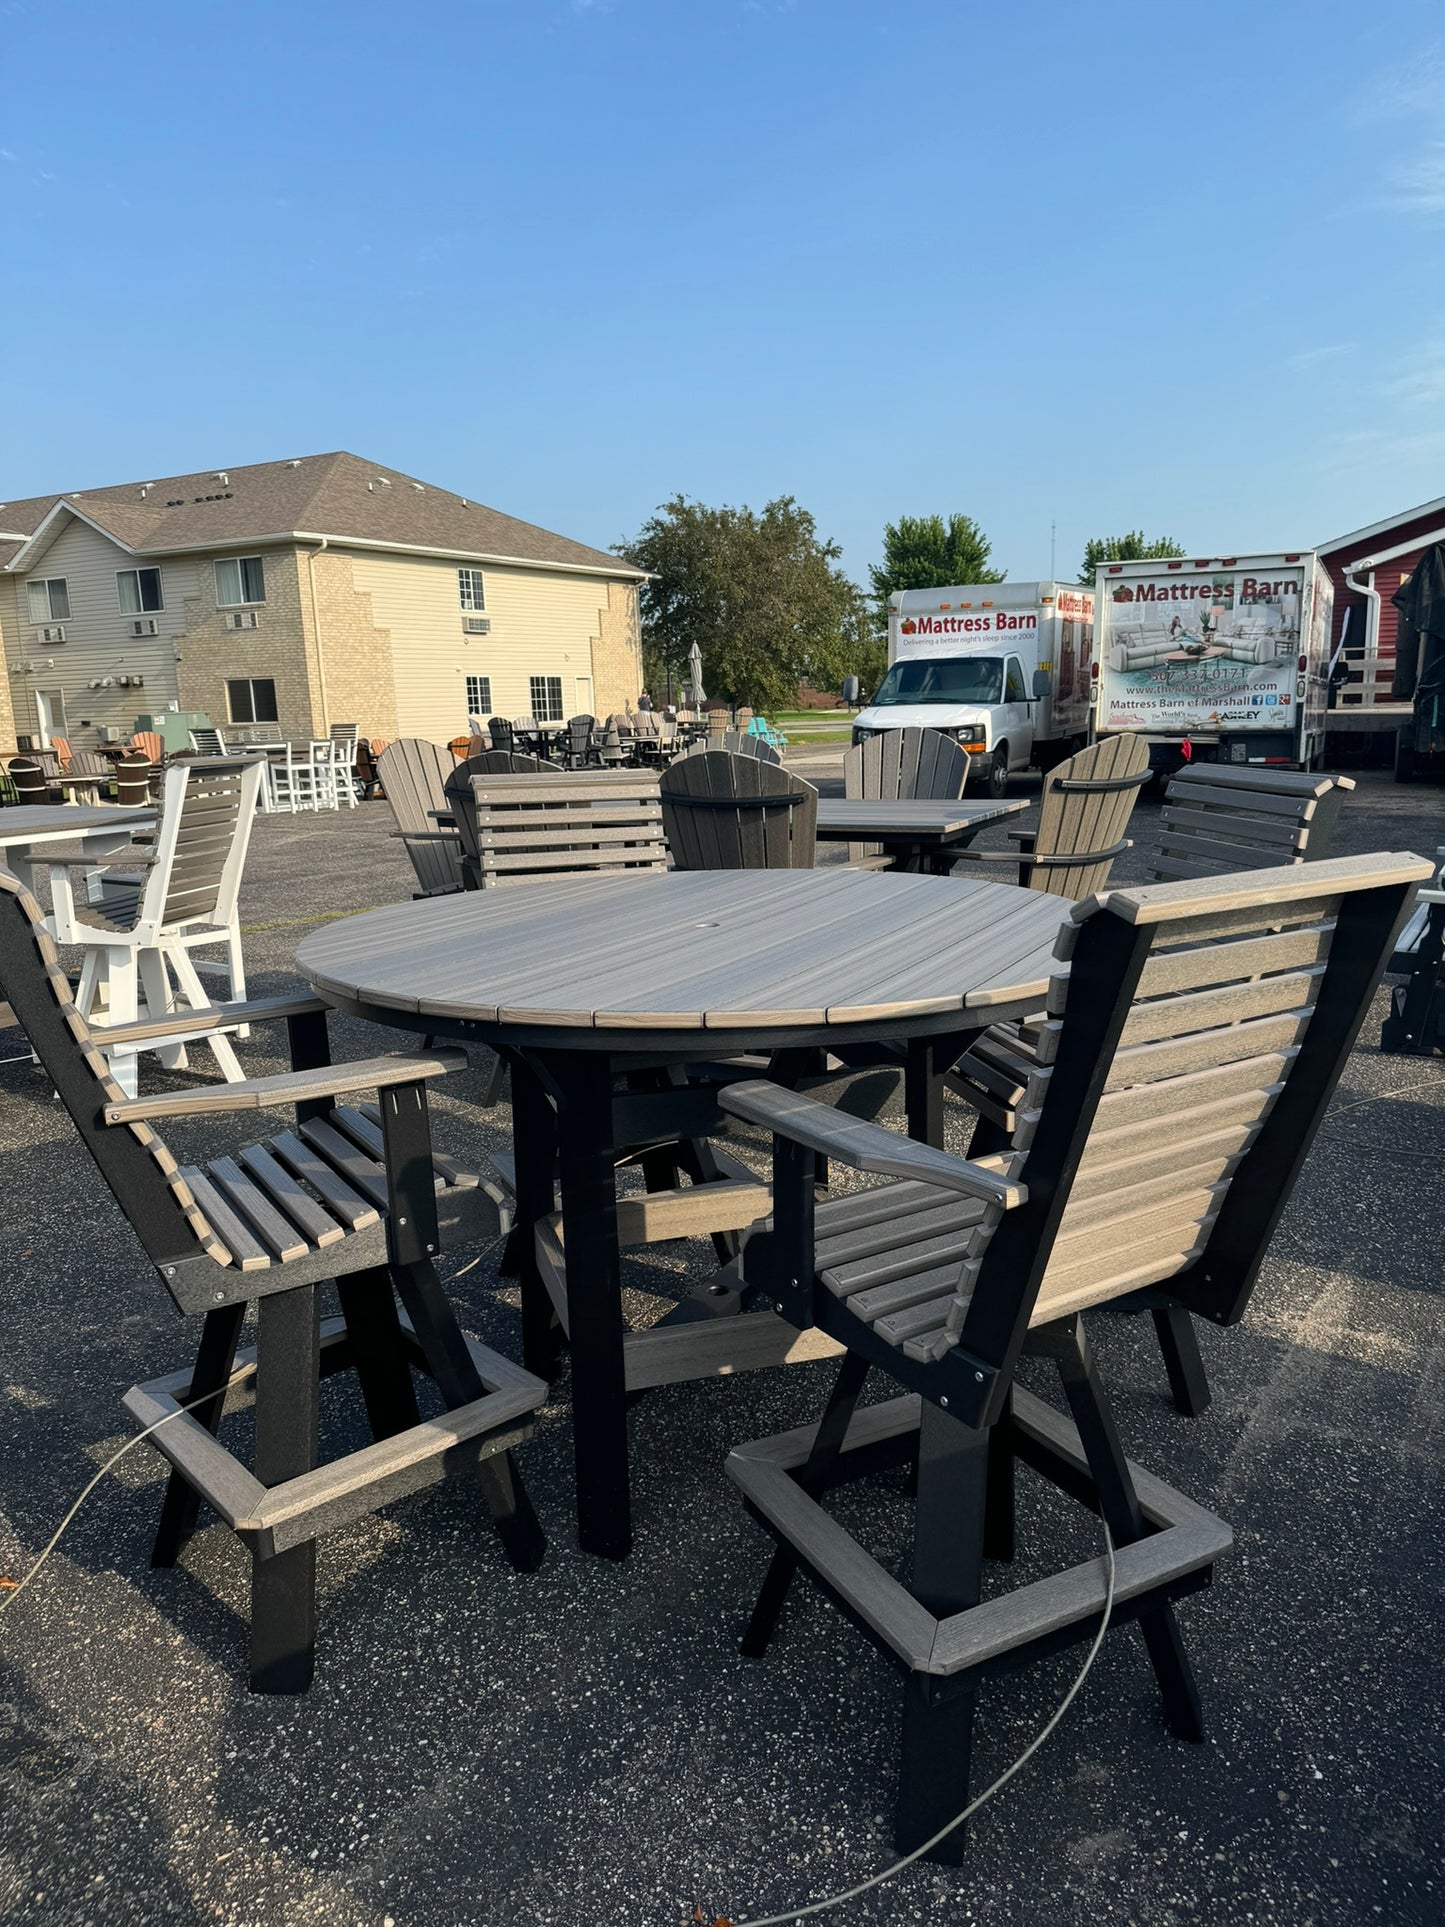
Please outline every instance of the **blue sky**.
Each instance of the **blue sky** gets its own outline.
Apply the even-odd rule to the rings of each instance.
[[[0,197],[10,230],[0,294],[0,353],[9,399],[0,436],[0,498],[345,447],[582,539],[611,546],[672,492],[754,505],[786,491],[810,507],[860,579],[897,513],[962,510],[977,516],[1012,575],[1046,573],[1054,519],[1060,571],[1072,575],[1084,538],[1141,524],[1207,554],[1315,542],[1445,492],[1445,32],[1438,1],[980,6],[969,0],[416,0],[410,5],[257,0],[0,0]]]

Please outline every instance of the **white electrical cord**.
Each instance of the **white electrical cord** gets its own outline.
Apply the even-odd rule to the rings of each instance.
[[[945,1837],[975,1813],[1025,1766],[1058,1726],[1086,1680],[1101,1647],[1110,1622],[1114,1600],[1116,1572],[1114,1544],[1106,1522],[1102,1521],[1107,1569],[1105,1598],[1100,1625],[1081,1669],[1050,1719],[1024,1750],[989,1787],[929,1839],[879,1873],[850,1888],[805,1905],[790,1908],[784,1912],[737,1921],[731,1927],[782,1927],[852,1901],[885,1882],[936,1847]]]

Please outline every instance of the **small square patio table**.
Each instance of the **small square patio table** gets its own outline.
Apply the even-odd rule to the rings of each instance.
[[[820,798],[817,814],[818,839],[880,843],[898,869],[909,871],[948,872],[956,853],[967,845],[981,829],[1028,810],[1030,799],[885,799]]]
[[[583,1549],[620,1559],[631,1550],[626,1387],[614,1159],[665,1106],[680,1134],[704,1136],[723,1122],[712,1093],[694,1086],[655,1095],[616,1090],[616,1076],[640,1065],[683,1067],[752,1052],[820,1051],[884,1040],[907,1041],[909,1129],[935,1143],[941,1138],[941,1078],[979,1027],[1042,1006],[1057,930],[1071,902],[1005,884],[832,867],[815,871],[652,873],[548,879],[513,888],[407,902],[331,923],[304,938],[296,967],[321,995],[343,1010],[380,1024],[497,1047],[511,1063],[523,1296],[523,1347],[528,1369],[552,1375],[559,1341],[532,1245],[532,1227],[553,1210],[553,1166],[560,1172],[571,1354],[578,1532]]]

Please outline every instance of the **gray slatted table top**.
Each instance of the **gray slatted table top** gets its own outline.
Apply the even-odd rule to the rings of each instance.
[[[1037,1008],[1043,1000],[1055,936],[1072,903],[1011,885],[927,876],[857,872],[840,867],[806,871],[657,873],[549,879],[500,890],[403,903],[328,924],[305,938],[296,952],[297,969],[325,997],[419,1029],[424,1018],[556,1034],[557,1045],[585,1046],[624,1036],[639,1050],[668,1032],[825,1032],[840,1027],[938,1031],[983,1024],[1002,1006]]]
[[[132,806],[39,806],[0,808],[0,848],[69,840],[94,832],[122,827],[147,828],[154,823],[154,811]]]
[[[873,840],[917,836],[946,838],[973,831],[1024,812],[1030,806],[1026,799],[1004,800],[859,799],[823,798],[818,803],[817,834],[820,838]]]

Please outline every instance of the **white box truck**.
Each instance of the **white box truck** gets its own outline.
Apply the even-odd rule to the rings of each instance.
[[[936,729],[957,739],[971,754],[968,789],[1003,795],[1010,772],[1049,767],[1086,742],[1091,722],[1095,598],[1090,589],[1050,582],[1003,583],[902,591],[888,598],[888,672],[852,728],[854,743],[889,729],[918,726]]]
[[[1189,760],[1318,767],[1324,752],[1333,585],[1314,552],[1284,552],[1237,557],[1106,563],[1097,572],[1098,664],[1097,733],[1141,733],[1149,744],[1151,766],[1167,775]]]

